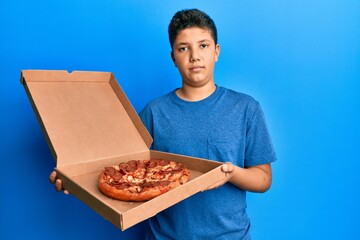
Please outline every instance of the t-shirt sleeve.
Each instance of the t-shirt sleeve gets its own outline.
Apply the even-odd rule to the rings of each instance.
[[[274,149],[269,131],[266,123],[263,111],[259,103],[256,103],[254,107],[254,112],[249,120],[247,128],[246,137],[245,163],[244,166],[247,167],[264,164],[270,163],[276,160],[276,154]]]
[[[139,116],[145,126],[152,137],[153,137],[153,117],[151,109],[148,103],[139,113]]]

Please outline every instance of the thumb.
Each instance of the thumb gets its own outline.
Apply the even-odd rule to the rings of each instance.
[[[233,172],[234,168],[233,164],[229,162],[227,162],[223,164],[221,170],[222,168],[222,171],[226,173],[230,173]]]

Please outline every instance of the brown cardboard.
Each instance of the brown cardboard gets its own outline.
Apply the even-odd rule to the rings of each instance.
[[[144,220],[225,178],[225,174],[221,170],[221,163],[203,159],[149,150],[152,139],[112,73],[106,72],[93,72],[77,71],[70,73],[66,71],[32,70],[24,70],[21,74],[21,80],[43,131],[56,163],[56,169],[63,182],[63,186],[106,219],[122,230],[126,229]],[[149,201],[140,203],[119,201],[108,198],[100,192],[97,186],[97,180],[98,176],[105,166],[109,166],[133,159],[148,159],[156,158],[179,161],[190,169],[190,180],[185,184]]]

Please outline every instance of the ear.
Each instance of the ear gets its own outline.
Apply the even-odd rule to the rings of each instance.
[[[171,51],[170,54],[171,54],[171,58],[175,66],[176,67],[177,67],[176,62],[173,51]]]
[[[219,58],[220,54],[220,45],[218,44],[216,44],[215,49],[215,62],[217,62]]]

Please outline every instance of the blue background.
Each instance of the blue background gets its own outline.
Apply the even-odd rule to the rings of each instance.
[[[167,36],[167,26],[173,14],[180,9],[197,7],[208,13],[217,23],[221,55],[215,71],[217,84],[250,94],[262,103],[279,160],[273,164],[273,186],[266,194],[248,194],[248,209],[252,222],[252,234],[254,239],[360,239],[359,223],[360,207],[359,171],[360,167],[359,145],[360,75],[360,2],[356,0],[236,1],[177,1],[133,1],[117,0],[87,1],[83,0],[43,1],[8,0],[0,2],[0,65],[1,113],[0,234],[0,239],[142,239],[145,224],[140,224],[122,232],[101,217],[73,196],[56,192],[48,181],[48,176],[55,164],[19,79],[21,69],[53,69],[107,71],[113,72],[138,112],[151,99],[180,86],[181,80],[170,58],[170,49]]]

